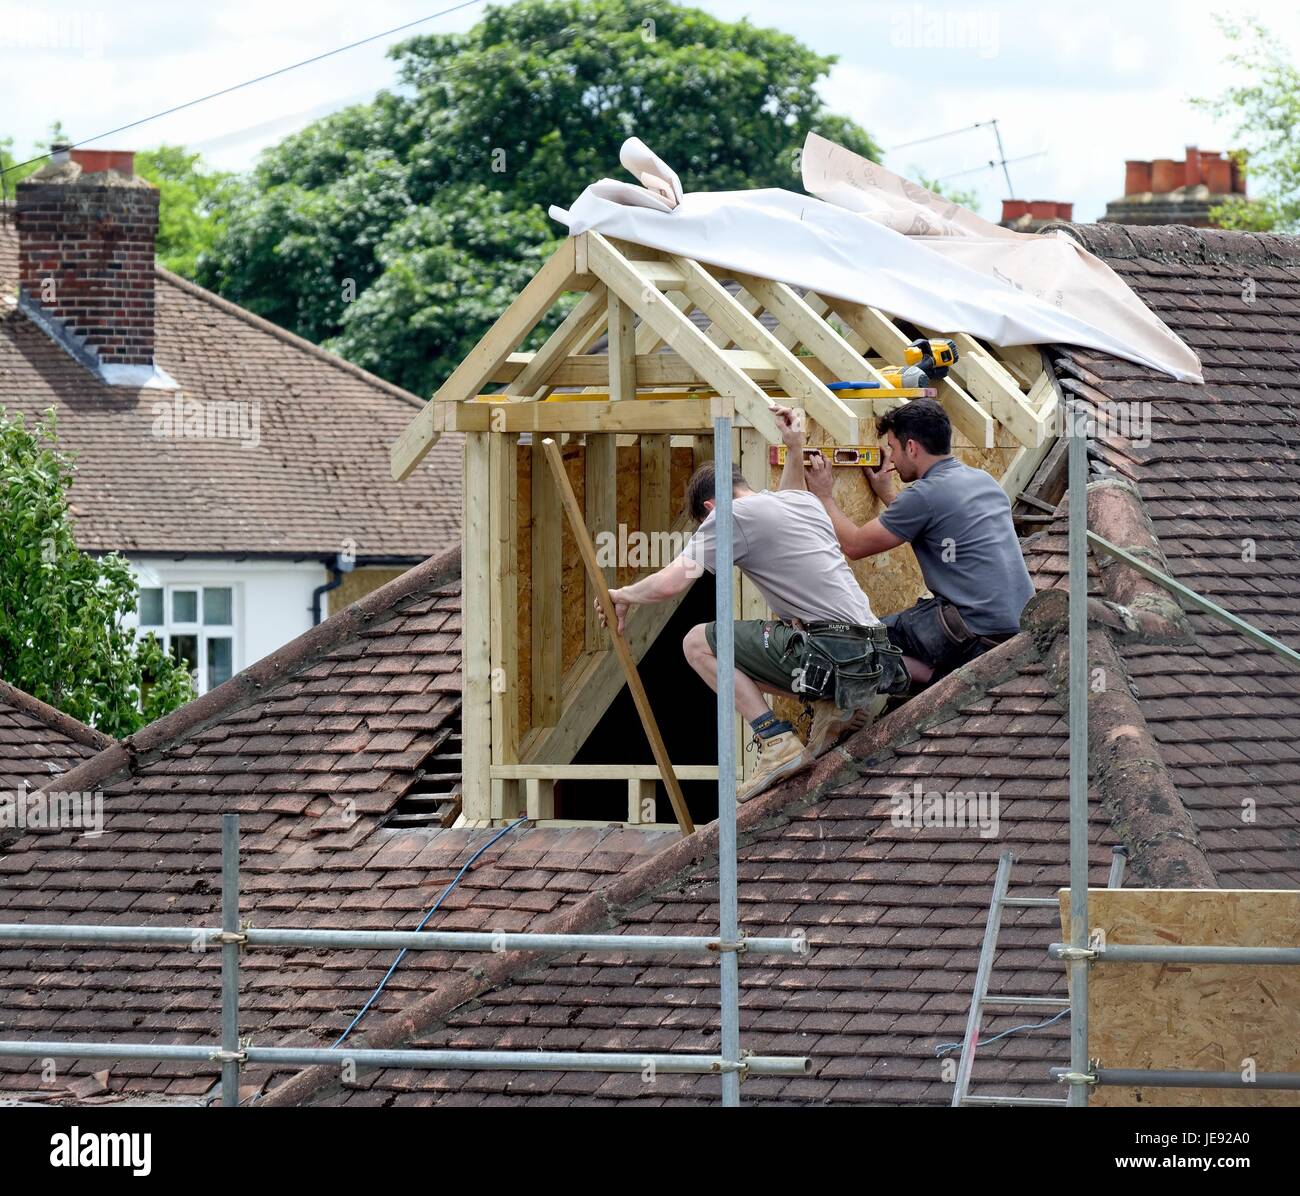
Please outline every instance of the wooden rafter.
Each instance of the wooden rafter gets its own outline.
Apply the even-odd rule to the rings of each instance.
[[[1033,348],[993,349],[967,334],[938,331],[958,342],[959,362],[949,377],[927,391],[890,390],[879,371],[904,362],[903,353],[915,334],[878,310],[676,256],[587,233],[566,242],[455,370],[393,448],[393,476],[407,476],[443,430],[466,433],[464,538],[464,810],[467,824],[481,825],[522,813],[552,819],[556,792],[574,758],[625,683],[623,668],[591,613],[598,586],[564,578],[562,508],[539,451],[542,435],[566,438],[582,456],[582,513],[587,534],[619,532],[620,518],[645,534],[688,530],[674,485],[686,446],[697,465],[711,456],[715,395],[734,406],[739,465],[755,486],[769,485],[768,445],[779,440],[772,405],[799,406],[836,443],[872,441],[872,418],[921,395],[937,397],[1011,497],[1017,497],[1051,449],[1060,398],[1043,355]],[[630,660],[639,661],[670,620],[680,600],[634,611],[627,636]],[[628,822],[644,826],[650,781],[643,766],[607,765],[628,781]],[[585,292],[536,352],[519,347],[562,294]],[[518,520],[518,435],[533,434],[531,519]],[[759,590],[743,579],[736,591],[738,617],[763,617],[767,608]],[[859,380],[877,383],[869,398],[843,398],[826,384]],[[515,588],[527,585],[532,617],[518,622]],[[579,601],[583,604],[577,636],[559,634]],[[608,353],[588,351],[607,332]],[[601,571],[605,586],[616,580],[612,566]],[[529,693],[521,700],[518,686],[526,675]]]
[[[750,312],[743,306],[705,269],[690,259],[674,257],[670,262],[684,276],[686,292],[700,309],[740,348],[760,352],[776,366],[776,380],[790,396],[802,398],[806,411],[835,439],[843,443],[857,443],[859,436],[858,420],[851,410]]]
[[[649,323],[666,343],[701,372],[702,377],[722,396],[731,400],[766,437],[770,443],[780,443],[780,434],[771,410],[774,404],[754,381],[719,355],[716,348],[690,318],[665,298],[656,285],[641,269],[642,263],[632,262],[613,248],[605,238],[595,233],[587,233],[589,263],[610,289],[639,314],[644,322]]]
[[[435,425],[440,402],[462,401],[476,394],[506,359],[542,319],[560,296],[567,291],[588,288],[591,279],[576,272],[573,238],[568,238],[556,251],[442,385],[429,402],[414,418],[391,450],[391,471],[395,480],[404,480],[436,443],[441,429]]]

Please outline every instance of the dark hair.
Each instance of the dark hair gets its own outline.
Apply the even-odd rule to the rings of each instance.
[[[929,398],[919,398],[910,401],[888,412],[877,419],[877,432],[882,437],[892,431],[902,446],[909,440],[917,441],[928,453],[941,456],[951,452],[952,427],[948,415],[939,402]]]
[[[697,469],[688,482],[686,494],[688,511],[697,522],[703,521],[707,514],[704,503],[713,500],[715,495],[715,472],[713,463],[709,462]],[[747,487],[747,482],[739,469],[733,467],[732,474],[733,492],[736,487]]]

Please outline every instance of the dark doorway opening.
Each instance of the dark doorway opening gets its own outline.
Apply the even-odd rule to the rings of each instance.
[[[671,619],[642,659],[639,671],[673,765],[717,764],[716,696],[688,665],[682,653],[681,641],[691,626],[713,620],[715,599],[712,578],[708,573],[691,587]],[[654,764],[653,755],[626,684],[574,759],[575,764]],[[628,812],[628,793],[625,781],[557,781],[555,787],[556,818],[625,822]],[[698,826],[717,818],[717,785],[708,781],[682,781],[682,789],[693,820]],[[655,822],[674,822],[672,808],[662,782],[655,783]]]

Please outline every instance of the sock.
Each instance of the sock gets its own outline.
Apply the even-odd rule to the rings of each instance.
[[[793,726],[786,720],[779,718],[775,712],[769,711],[755,719],[751,720],[751,727],[757,737],[765,739],[793,730]]]

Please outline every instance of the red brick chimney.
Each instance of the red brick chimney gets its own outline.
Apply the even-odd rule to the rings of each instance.
[[[1125,192],[1121,198],[1110,202],[1102,222],[1139,225],[1172,224],[1206,227],[1211,225],[1211,211],[1228,196],[1246,199],[1245,179],[1235,156],[1187,145],[1184,159],[1128,160],[1125,165]]]
[[[138,387],[170,384],[155,366],[155,246],[160,198],[156,187],[135,175],[133,152],[56,149],[49,164],[17,185],[16,220],[19,237],[20,303],[30,316],[76,358],[111,384]]]

